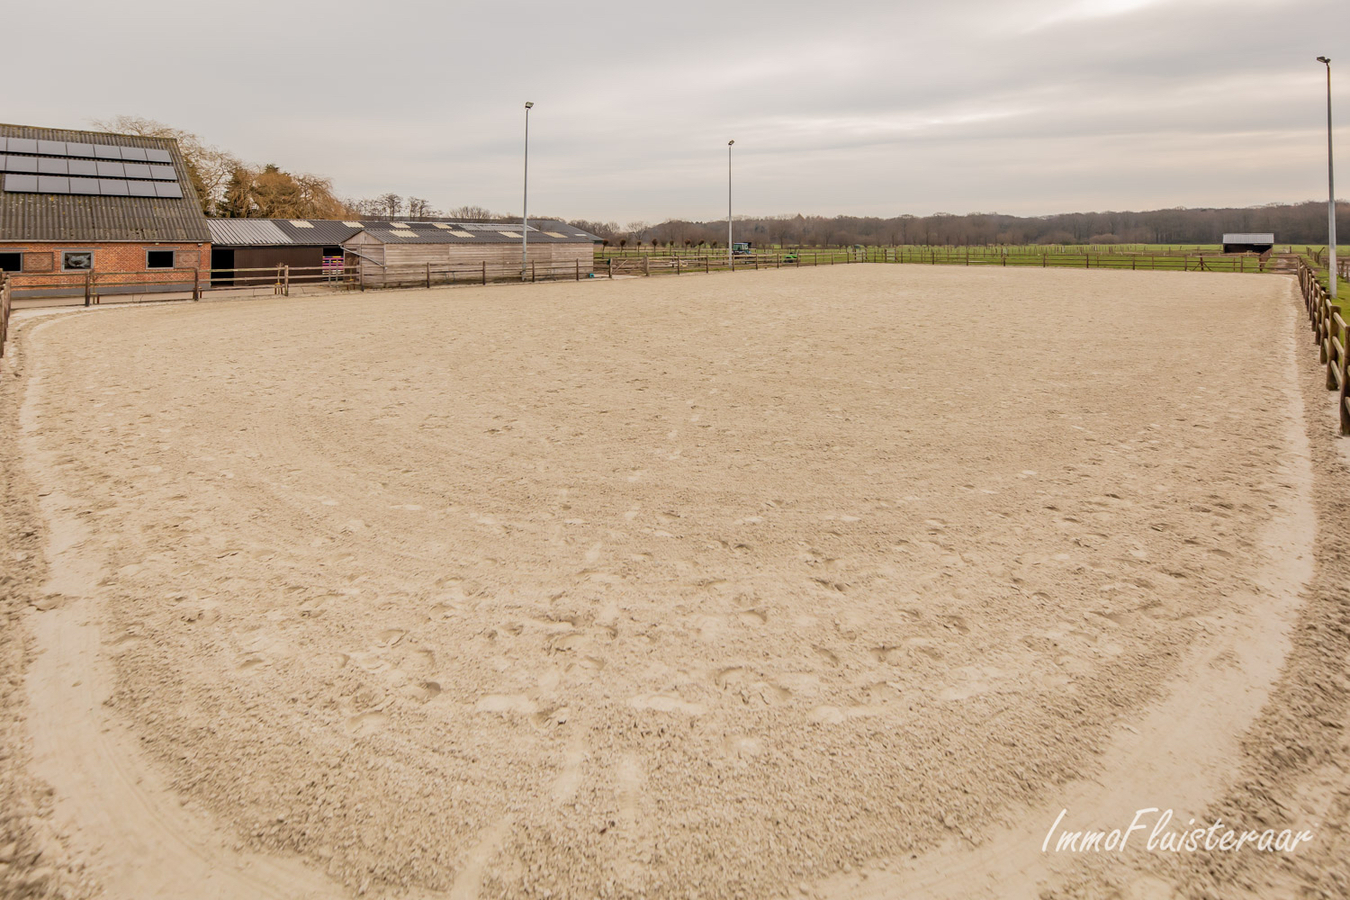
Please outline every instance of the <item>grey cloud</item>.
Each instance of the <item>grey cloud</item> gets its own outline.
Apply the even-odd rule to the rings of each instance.
[[[144,114],[195,131],[251,160],[331,175],[343,194],[359,196],[390,190],[427,197],[444,208],[469,203],[519,210],[523,101],[531,99],[531,209],[590,219],[714,218],[724,213],[726,139],[736,137],[737,204],[743,211],[878,214],[983,210],[1021,213],[1299,200],[1318,196],[1324,183],[1324,83],[1318,53],[1343,61],[1350,7],[1341,0],[1155,0],[1027,0],[932,3],[857,2],[841,8],[795,3],[693,3],[672,7],[506,2],[238,2],[222,8],[143,0],[111,5],[75,0],[62,18],[85,25],[62,34],[61,63],[54,63],[43,41],[12,41],[7,66],[25,76],[26,91],[6,99],[14,121],[74,127],[118,113]],[[48,32],[51,14],[33,3],[7,13],[9,33]],[[1336,98],[1350,124],[1350,69],[1340,68]]]

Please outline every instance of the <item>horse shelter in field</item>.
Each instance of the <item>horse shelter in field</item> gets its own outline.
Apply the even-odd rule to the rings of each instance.
[[[175,140],[95,132],[0,124],[0,269],[11,277],[15,294],[30,296],[76,293],[91,289],[101,294],[191,290],[204,284],[210,261],[210,231]]]
[[[1265,254],[1271,252],[1275,243],[1275,237],[1273,233],[1225,233],[1222,240],[1222,253],[1252,253]]]

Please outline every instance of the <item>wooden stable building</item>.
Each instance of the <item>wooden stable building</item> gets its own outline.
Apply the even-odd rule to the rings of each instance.
[[[343,242],[348,267],[360,263],[365,284],[377,286],[385,281],[384,273],[419,266],[426,266],[469,269],[484,265],[491,268],[521,265],[523,243],[530,263],[554,273],[570,269],[585,278],[593,272],[594,248],[598,237],[562,222],[546,221],[531,223],[526,241],[521,224],[504,223],[419,222],[367,222],[362,230]]]

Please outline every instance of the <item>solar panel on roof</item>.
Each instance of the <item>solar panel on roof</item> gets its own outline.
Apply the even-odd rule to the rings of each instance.
[[[38,175],[38,193],[69,194],[69,178],[62,176],[54,176]]]
[[[7,148],[7,138],[0,136],[0,153],[4,153]]]
[[[68,174],[68,161],[64,159],[50,158],[42,158],[38,160],[38,172],[42,174],[63,175]]]
[[[27,173],[37,173],[38,160],[34,157],[15,156],[11,155],[6,158],[6,171],[10,172]]]
[[[94,146],[95,155],[97,159],[121,160],[121,153],[119,148],[115,146],[102,144]]]
[[[121,158],[124,160],[138,161],[143,162],[147,160],[146,151],[142,148],[124,146],[120,148]]]
[[[68,164],[70,174],[74,176],[97,176],[97,162],[93,160],[77,159],[71,159]]]
[[[4,186],[6,191],[15,192],[37,192],[37,176],[24,174],[6,174],[4,178]]]
[[[129,196],[152,197],[156,196],[156,184],[152,182],[134,181],[126,181]]]
[[[151,179],[151,171],[148,165],[136,163],[123,163],[126,178],[147,179]]]
[[[177,177],[173,166],[155,165],[150,165],[149,168],[151,173],[150,177],[157,180],[172,180],[176,181]]]
[[[71,194],[88,195],[100,195],[99,179],[72,177],[69,180]]]
[[[178,199],[184,196],[183,192],[179,184],[175,183],[161,182],[154,182],[153,186],[158,197],[163,198],[167,198]]]
[[[119,179],[111,179],[99,178],[100,195],[105,196],[128,196],[127,182]]]
[[[57,156],[67,156],[66,142],[62,141],[38,140],[37,153],[44,155]]]
[[[125,172],[124,165],[120,162],[100,160],[96,163],[99,177],[107,177],[120,178],[125,177]]]
[[[88,143],[66,142],[67,155],[71,157],[94,157],[94,152],[93,145]]]
[[[13,153],[28,153],[33,154],[37,152],[37,141],[32,139],[16,138],[12,137],[8,139],[8,152]]]
[[[171,163],[172,159],[171,155],[168,151],[161,149],[152,149],[146,149],[146,157],[149,162],[156,163]]]

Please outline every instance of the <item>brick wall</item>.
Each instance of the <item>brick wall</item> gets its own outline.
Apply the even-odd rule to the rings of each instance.
[[[201,284],[205,287],[209,283],[210,243],[62,243],[0,242],[0,253],[24,252],[24,268],[22,273],[11,273],[15,290],[43,290],[66,289],[82,292],[86,276],[84,272],[62,272],[62,251],[91,250],[94,255],[93,262],[94,282],[111,292],[115,289],[114,282],[131,282],[123,290],[134,289],[134,285],[168,284],[184,285],[190,290],[193,280],[193,272],[184,270],[201,269]],[[146,268],[146,250],[175,250],[175,271]]]

